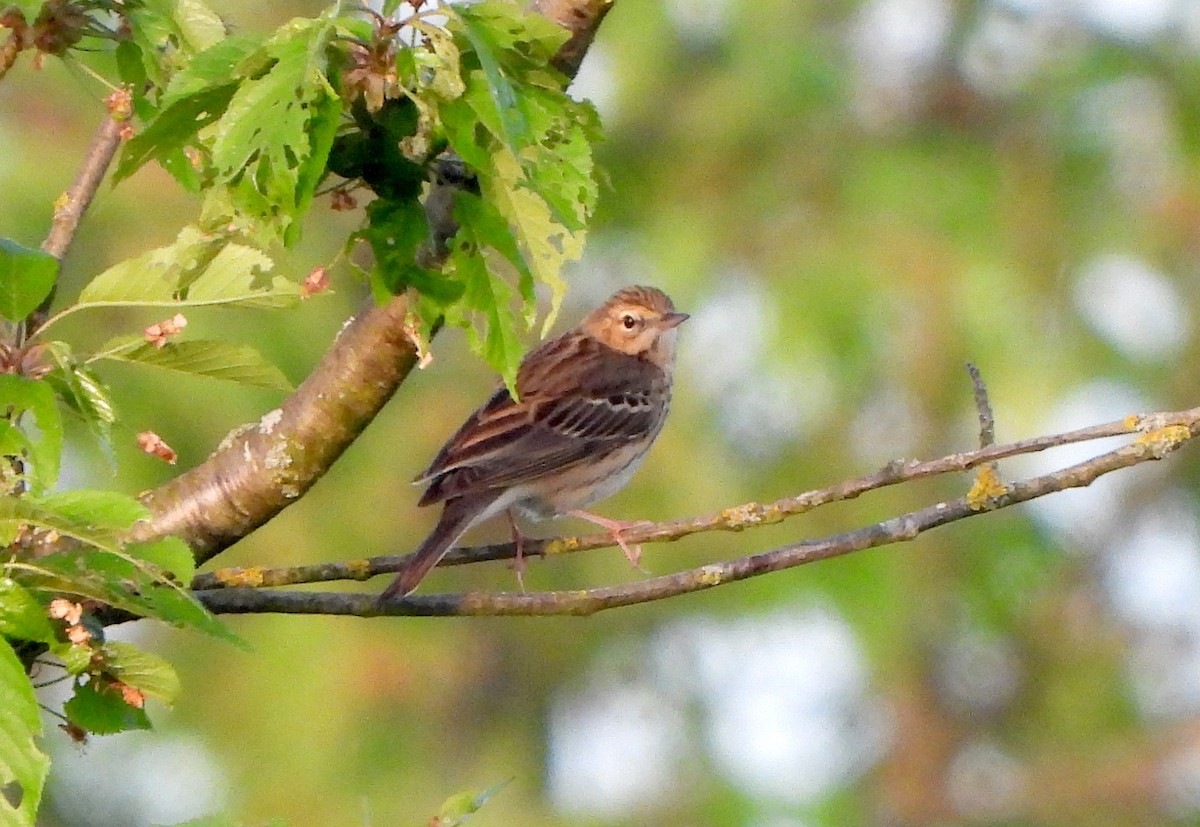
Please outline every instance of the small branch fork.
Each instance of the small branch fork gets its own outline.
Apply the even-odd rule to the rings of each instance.
[[[1132,442],[1078,464],[1005,486],[993,476],[982,491],[978,479],[968,494],[848,532],[780,547],[771,551],[619,586],[560,592],[413,595],[377,607],[374,594],[279,591],[256,587],[363,578],[399,569],[406,557],[390,556],[285,569],[228,569],[198,576],[193,584],[198,598],[215,613],[285,613],[365,616],[386,615],[445,616],[526,616],[589,615],[602,610],[673,597],[857,551],[914,539],[925,531],[987,511],[1005,508],[1066,489],[1086,486],[1104,474],[1163,457],[1200,433],[1200,407],[1181,412],[1132,415],[1117,421],[1060,434],[954,454],[930,461],[897,461],[870,475],[767,504],[748,503],[705,517],[648,526],[626,531],[626,541],[640,543],[675,540],[693,534],[715,530],[739,531],[752,526],[774,523],[817,507],[910,480],[978,468],[985,470],[1000,459],[1063,445],[1138,433]],[[567,553],[612,545],[607,533],[526,544],[525,554]],[[514,549],[509,544],[462,550],[447,558],[442,564],[462,564],[511,557]]]

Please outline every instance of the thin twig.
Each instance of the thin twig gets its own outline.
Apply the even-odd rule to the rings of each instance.
[[[197,593],[197,597],[214,613],[278,613],[368,616],[385,615],[454,616],[537,616],[588,615],[607,609],[670,598],[870,548],[911,540],[928,530],[990,510],[1004,508],[1067,489],[1086,486],[1104,474],[1147,461],[1159,459],[1193,437],[1200,426],[1200,409],[1185,423],[1171,423],[1117,449],[1060,470],[1013,484],[981,507],[967,496],[942,502],[865,527],[824,538],[787,545],[771,551],[620,586],[561,592],[412,595],[377,606],[375,594],[279,591],[248,588],[232,588]]]
[[[995,422],[985,383],[977,366],[972,363],[967,363],[966,367],[972,382],[974,400],[980,424],[980,446],[985,448],[995,443]]]
[[[102,182],[120,144],[122,123],[111,115],[106,116],[93,138],[84,157],[83,162],[74,182],[56,202],[50,230],[42,245],[42,249],[60,261],[64,260],[77,233],[82,220]],[[31,336],[45,322],[54,294],[52,290],[45,300],[26,320],[25,328]]]
[[[898,460],[869,475],[766,504],[753,502],[727,508],[717,513],[690,519],[635,526],[622,533],[627,542],[639,544],[674,541],[693,534],[717,530],[740,531],[758,524],[772,524],[832,502],[854,499],[864,493],[911,480],[967,470],[1005,458],[1071,444],[1176,426],[1191,427],[1200,419],[1200,408],[1179,412],[1132,415],[1116,421],[1059,434],[953,454],[927,462]],[[397,572],[405,563],[410,555],[398,554],[281,568],[244,567],[223,569],[198,575],[191,585],[197,591],[234,587],[268,587],[343,580],[365,581],[379,574]],[[576,537],[542,540],[526,539],[523,546],[526,556],[546,556],[613,546],[611,533],[597,533]],[[453,550],[439,564],[445,566],[461,565],[515,557],[515,548],[511,542]]]

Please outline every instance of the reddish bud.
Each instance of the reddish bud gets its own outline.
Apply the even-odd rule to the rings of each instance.
[[[177,453],[158,435],[150,430],[138,434],[137,439],[139,448],[144,452],[173,465],[177,460]]]

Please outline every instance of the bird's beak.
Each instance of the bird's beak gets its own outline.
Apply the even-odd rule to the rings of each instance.
[[[664,329],[671,329],[676,327],[689,318],[689,314],[678,312],[669,312],[660,317],[659,324]]]

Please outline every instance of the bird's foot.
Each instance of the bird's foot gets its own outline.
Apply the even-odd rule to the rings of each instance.
[[[642,548],[640,544],[631,544],[622,536],[623,532],[642,527],[653,525],[651,521],[645,520],[625,521],[608,518],[582,510],[574,510],[567,513],[573,516],[586,520],[600,526],[610,532],[612,539],[621,549],[633,567],[646,574],[646,571],[640,564],[642,553]]]
[[[527,561],[524,555],[524,543],[525,537],[518,527],[511,509],[506,512],[508,518],[515,550],[515,556],[508,564],[515,574],[521,592],[526,593],[524,577],[527,566]]]

